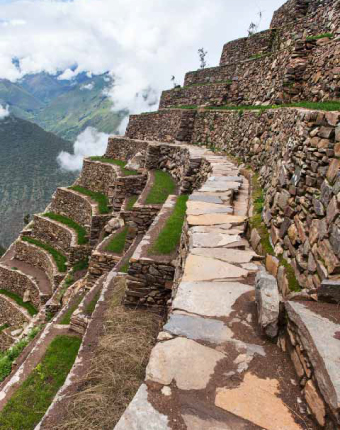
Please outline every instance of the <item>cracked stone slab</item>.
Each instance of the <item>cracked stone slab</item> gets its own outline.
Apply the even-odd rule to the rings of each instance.
[[[238,190],[242,184],[238,182],[225,182],[221,181],[217,182],[218,181],[214,182],[210,182],[210,183],[203,186],[198,190],[200,191],[205,192],[222,191],[220,192],[231,190]]]
[[[340,326],[327,318],[314,312],[302,303],[290,301],[285,304],[289,319],[297,325],[300,338],[314,369],[316,379],[321,392],[327,402],[333,410],[338,410],[340,406]],[[315,304],[317,310],[318,304]]]
[[[139,389],[134,398],[113,430],[170,430],[168,417],[155,410],[148,400],[148,392],[147,387],[144,383]]]
[[[190,239],[190,245],[194,248],[221,248],[225,246],[241,240],[241,237],[238,235],[218,234],[210,233],[212,234],[200,233],[194,233]]]
[[[209,226],[223,224],[231,224],[232,226],[236,226],[241,224],[245,222],[247,218],[243,216],[239,216],[220,214],[212,214],[208,215],[190,216],[189,215],[188,220],[189,225],[197,225],[195,226],[204,225]]]
[[[240,227],[236,227],[232,228],[230,224],[221,224],[223,225],[213,226],[214,227],[206,226],[195,226],[190,228],[190,232],[193,233],[210,233],[208,234],[215,233],[219,233],[231,235],[236,235],[243,234],[244,230],[244,228],[239,226]]]
[[[209,257],[213,258],[233,264],[246,264],[251,262],[254,258],[258,258],[257,254],[253,251],[249,251],[237,250],[222,248],[213,248],[200,247],[191,249],[191,254],[205,257]]]
[[[190,202],[190,200],[187,204],[187,212],[186,210],[187,215],[200,215],[218,213],[225,213],[232,214],[233,212],[233,208],[229,206],[200,202]]]
[[[203,346],[192,340],[181,338],[177,338],[163,343],[158,343],[152,351],[149,363],[146,370],[146,380],[156,382],[165,385],[170,385],[172,381],[176,382],[178,388],[182,390],[198,390],[205,389],[214,373],[215,368],[219,361],[225,358],[225,355],[209,347]]]
[[[230,412],[251,422],[267,430],[302,430],[302,427],[296,423],[292,414],[284,402],[278,397],[279,392],[279,381],[275,379],[261,379],[250,373],[246,373],[243,381],[236,389],[218,388],[215,401],[215,405],[226,411]]]
[[[177,311],[171,314],[167,324],[162,328],[174,335],[186,337],[193,340],[197,340],[206,341],[214,344],[218,344],[232,340],[233,333],[232,330],[221,321],[203,318],[198,316],[181,313]]]
[[[229,280],[227,279],[246,278],[250,272],[246,270],[225,262],[213,258],[193,255],[189,255],[187,258],[184,270],[183,278],[183,282],[208,281]]]
[[[254,291],[254,287],[236,282],[181,282],[178,289],[177,294],[173,302],[173,309],[181,310],[203,316],[214,317],[224,317],[229,316],[236,301],[238,299],[244,294]]]

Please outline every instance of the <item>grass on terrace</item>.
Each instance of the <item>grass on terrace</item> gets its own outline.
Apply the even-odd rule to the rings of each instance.
[[[53,213],[48,212],[50,213],[44,213],[43,216],[55,221],[59,222],[67,226],[76,231],[78,240],[77,239],[78,245],[82,245],[87,243],[88,241],[87,233],[85,229],[77,223],[69,218],[68,217]]]
[[[174,194],[176,190],[176,185],[174,180],[170,174],[166,172],[160,170],[156,170],[154,173],[154,182],[145,200],[146,205],[158,204],[162,204],[165,202],[169,195]]]
[[[10,291],[8,291],[4,289],[0,289],[0,295],[2,295],[6,296],[15,301],[17,305],[27,310],[28,313],[32,316],[36,315],[38,312],[36,308],[29,302],[24,302],[21,297],[14,293]]]
[[[134,196],[129,197],[126,204],[125,210],[127,211],[131,211],[133,208],[139,197],[138,195],[134,195]]]
[[[21,240],[28,243],[32,244],[43,249],[52,255],[53,258],[56,264],[59,271],[60,272],[66,272],[67,270],[67,258],[62,254],[51,246],[31,237],[22,237]]]
[[[119,166],[124,177],[125,176],[131,176],[138,175],[138,172],[134,170],[126,169],[125,167],[127,163],[121,160],[113,159],[97,156],[93,156],[89,158],[93,161],[100,161],[98,162],[113,164]]]
[[[188,195],[180,195],[177,199],[173,212],[167,220],[165,225],[159,234],[156,240],[153,245],[149,251],[149,254],[154,255],[166,255],[170,254],[175,251],[178,246],[180,242],[182,231],[183,224],[186,211],[186,204],[188,199]]]
[[[85,311],[86,315],[91,316],[95,309],[97,303],[100,297],[101,292],[99,291],[98,291],[88,305],[86,306]]]
[[[73,314],[78,307],[82,300],[83,300],[84,296],[85,295],[81,294],[73,299],[72,299],[68,308],[64,314],[61,320],[60,320],[59,324],[64,325],[69,325]]]
[[[125,247],[126,240],[128,233],[129,229],[126,225],[121,231],[114,235],[110,242],[106,245],[105,250],[106,251],[114,253],[120,255],[122,255]]]
[[[332,39],[334,36],[334,34],[332,33],[323,33],[321,34],[312,36],[308,36],[306,39],[306,41],[315,41],[324,38],[328,38]]]
[[[94,200],[98,205],[98,209],[100,214],[108,214],[110,211],[109,206],[108,208],[109,202],[107,196],[101,193],[92,191],[78,185],[68,188],[79,193],[87,196]]]
[[[329,111],[340,111],[340,100],[331,100],[333,101],[317,102],[310,102],[306,101],[295,103],[286,104],[278,105],[271,105],[265,106],[261,105],[257,106],[247,105],[243,105],[233,106],[229,105],[225,106],[210,106],[205,108],[205,110],[212,110],[245,111],[252,110],[261,111],[291,107],[292,108],[303,108],[312,110]],[[198,108],[198,107],[194,105],[190,106],[183,105],[181,106],[175,106],[171,108],[180,109],[187,109],[194,110]]]
[[[41,329],[41,327],[35,327],[30,331],[28,335],[19,341],[9,349],[3,352],[0,352],[0,383],[11,373],[14,360],[16,360],[24,349],[35,337]],[[1,419],[0,422],[1,424]]]
[[[64,336],[57,336],[51,343],[41,361],[28,377],[17,390],[4,408],[0,414],[0,430],[33,430],[43,417],[60,387],[63,385],[77,355],[81,342],[78,337]]]
[[[71,397],[65,416],[52,430],[82,430],[86,429],[95,430],[113,429],[145,378],[145,369],[162,321],[161,317],[155,313],[145,311],[141,309],[127,309],[122,303],[125,290],[125,282],[124,278],[118,278],[115,284],[114,296],[110,301],[108,309],[103,317],[103,329],[99,339],[98,345],[94,348],[92,357],[87,364],[87,374],[77,392]]]

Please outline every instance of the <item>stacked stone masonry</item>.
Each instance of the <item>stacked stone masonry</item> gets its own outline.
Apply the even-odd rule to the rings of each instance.
[[[94,161],[90,159],[84,159],[82,172],[78,181],[76,182],[81,186],[95,192],[99,192],[108,195],[110,186],[115,183],[116,177],[120,175],[120,168],[117,166],[109,163],[105,163],[98,161]]]

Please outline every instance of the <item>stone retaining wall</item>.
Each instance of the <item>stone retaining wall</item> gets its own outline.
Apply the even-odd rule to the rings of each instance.
[[[0,316],[0,326],[5,324],[9,324],[12,326],[21,326],[25,323],[28,322],[28,318],[26,318],[25,314],[21,312],[15,304],[10,300],[0,294],[0,307],[1,311]]]
[[[129,306],[141,306],[151,308],[155,310],[163,310],[171,296],[176,264],[173,260],[174,256],[153,256],[148,254],[148,251],[152,245],[152,239],[154,232],[159,232],[161,219],[170,215],[176,202],[176,196],[169,196],[161,211],[155,219],[147,233],[136,249],[130,260],[127,279],[127,285],[124,303]]]
[[[38,286],[34,279],[30,276],[26,275],[19,270],[12,269],[4,265],[0,264],[0,288],[12,292],[23,298],[26,291],[30,292],[29,293],[29,299],[32,304],[37,308],[39,308],[41,304],[41,300],[40,291]]]
[[[175,140],[184,141],[190,141],[196,111],[184,110],[161,110],[161,111],[137,115],[130,115],[129,124],[126,132],[126,136],[131,139],[152,140],[167,142],[174,142]]]
[[[337,197],[340,190],[339,160],[340,152],[340,118],[338,113],[326,113],[295,109],[281,109],[262,112],[246,112],[241,115],[237,112],[206,112],[198,114],[193,141],[214,145],[245,162],[260,173],[260,180],[264,187],[266,195],[264,217],[267,226],[271,232],[271,239],[277,253],[283,253],[284,257],[291,261],[301,286],[313,292],[319,287],[322,280],[340,273],[340,215]]]
[[[250,58],[255,55],[271,52],[274,39],[276,34],[276,30],[267,30],[260,32],[253,35],[252,36],[239,39],[229,42],[224,45],[220,63],[221,66],[225,65],[239,62]]]
[[[15,243],[15,258],[16,258],[27,263],[40,268],[44,270],[50,281],[54,290],[63,279],[67,273],[60,273],[52,257],[48,252],[41,248],[29,243],[18,240]]]
[[[160,102],[160,109],[174,107],[174,106],[193,105],[198,106],[203,105],[218,106],[228,104],[228,101],[234,99],[233,90],[234,88],[231,82],[223,82],[219,83],[214,83],[200,84],[187,87],[183,87],[175,88],[171,90],[163,91]],[[236,95],[237,97],[237,90]]]
[[[114,212],[118,212],[121,210],[124,200],[129,196],[141,194],[146,184],[147,180],[147,174],[142,174],[135,176],[122,176],[117,179],[114,185],[110,187],[109,193]],[[124,143],[128,146],[133,146],[126,143]]]
[[[77,245],[77,238],[76,233],[65,225],[50,219],[39,215],[34,215],[33,224],[32,222],[31,228],[32,236],[40,240],[45,243],[47,243],[62,253],[68,255],[70,254],[71,248]]]
[[[109,163],[105,163],[98,161],[94,161],[88,158],[84,159],[82,171],[80,177],[77,182],[77,184],[92,191],[102,193],[108,195],[109,190],[110,186],[114,184],[117,178],[120,174],[120,167]]]
[[[119,136],[113,136],[115,137],[110,137],[108,141],[108,145],[106,150],[105,157],[113,159],[119,159],[117,160],[127,161],[134,157],[139,152],[143,153],[147,150],[148,143],[143,140],[139,141],[135,139],[132,146],[129,139],[125,137]]]
[[[50,211],[70,218],[85,228],[89,233],[90,231],[92,216],[97,212],[97,207],[95,203],[91,203],[90,199],[85,196],[66,188],[58,188],[53,197],[50,207]]]

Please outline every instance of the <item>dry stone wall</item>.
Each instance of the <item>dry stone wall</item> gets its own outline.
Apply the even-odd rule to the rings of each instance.
[[[28,321],[28,318],[21,312],[20,311],[14,303],[10,300],[1,295],[0,296],[0,307],[1,311],[0,316],[0,326],[10,322],[12,326],[17,326],[15,325],[21,326]]]
[[[115,136],[109,138],[107,147],[105,155],[106,158],[116,159],[124,161],[127,161],[134,157],[138,152],[143,153],[147,150],[148,143],[143,140],[139,141],[135,139],[132,145],[128,138],[120,136]]]
[[[340,272],[340,226],[338,194],[340,190],[339,160],[340,152],[340,118],[338,113],[327,113],[295,109],[281,109],[262,112],[246,112],[241,115],[237,112],[211,112],[198,114],[193,140],[205,144],[213,144],[243,161],[259,172],[266,194],[264,220],[270,231],[273,246],[278,254],[282,253],[291,260],[301,286],[312,291],[320,287],[321,281]]]
[[[65,274],[59,272],[57,267],[51,255],[46,251],[32,244],[18,240],[15,243],[15,258],[37,267],[41,268],[45,272],[49,279],[54,290],[64,278]]]
[[[109,188],[112,184],[114,184],[117,177],[120,173],[120,168],[117,166],[112,164],[95,161],[88,159],[84,159],[82,172],[78,181],[77,180],[77,184],[92,191],[102,193],[108,196]]]
[[[1,288],[14,293],[23,298],[27,291],[29,292],[29,301],[37,308],[39,308],[41,304],[40,290],[37,284],[33,278],[23,273],[19,270],[10,268],[1,264],[0,263],[0,268]]]
[[[117,179],[114,185],[110,186],[109,194],[114,213],[121,210],[124,200],[128,197],[133,195],[137,195],[141,194],[146,184],[147,180],[147,174],[140,174],[142,175],[130,176],[122,176]]]

